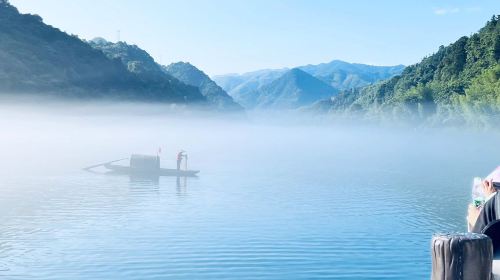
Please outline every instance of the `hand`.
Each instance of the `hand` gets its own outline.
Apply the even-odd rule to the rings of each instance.
[[[476,222],[480,212],[480,209],[476,207],[472,204],[469,204],[468,210],[468,214],[467,218],[469,225],[471,229],[473,228]]]
[[[496,189],[493,184],[493,179],[488,180],[483,180],[483,187],[485,195],[486,196],[485,199],[491,195],[492,194],[496,192]]]

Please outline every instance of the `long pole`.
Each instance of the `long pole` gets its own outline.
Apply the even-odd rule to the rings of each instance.
[[[88,170],[98,167],[102,166],[116,162],[128,159],[129,158],[122,158],[124,159],[120,159],[112,161],[107,162],[94,165],[83,168],[83,170]]]

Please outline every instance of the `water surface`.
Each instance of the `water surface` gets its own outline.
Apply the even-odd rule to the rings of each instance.
[[[252,121],[192,120],[159,115],[70,116],[11,113],[0,121],[4,129],[0,144],[2,155],[0,189],[0,279],[363,279],[428,279],[430,271],[429,241],[433,232],[465,230],[465,206],[470,198],[470,184],[473,176],[485,175],[498,164],[499,152],[488,134],[453,131],[376,128],[362,127],[267,124]],[[201,170],[200,177],[188,180],[165,177],[154,180],[92,174],[80,170],[85,166],[138,153],[154,154],[158,146],[162,147],[162,166],[174,166],[175,152],[182,148],[189,152],[189,167]]]

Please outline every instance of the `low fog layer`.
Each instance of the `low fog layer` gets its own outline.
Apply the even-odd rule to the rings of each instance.
[[[339,159],[350,161],[360,160],[360,166],[378,163],[394,157],[398,160],[406,160],[396,156],[400,153],[417,156],[423,163],[427,160],[473,161],[478,163],[478,170],[495,164],[499,153],[493,142],[496,132],[459,131],[434,129],[392,128],[387,123],[383,127],[349,124],[331,124],[325,119],[319,125],[316,119],[304,119],[297,115],[284,116],[279,114],[239,116],[220,116],[197,114],[161,106],[135,105],[117,105],[109,106],[88,104],[80,106],[59,103],[45,106],[2,105],[0,113],[0,126],[2,130],[0,141],[0,150],[3,159],[0,163],[1,173],[50,173],[75,172],[85,166],[128,156],[132,153],[155,154],[161,146],[162,164],[173,166],[176,152],[183,149],[189,152],[192,166],[202,165],[210,170],[208,163],[216,165],[217,159],[231,161],[276,160],[277,154],[284,160],[294,160],[299,163],[311,160],[320,166],[323,154],[334,152]],[[493,147],[487,154],[479,154],[479,147],[483,153],[485,147]],[[259,162],[255,161],[255,168],[259,168]],[[445,153],[447,158],[439,158]]]

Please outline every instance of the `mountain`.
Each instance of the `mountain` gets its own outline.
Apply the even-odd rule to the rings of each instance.
[[[478,32],[468,37],[462,37],[448,46],[441,46],[436,53],[424,58],[420,63],[406,67],[401,75],[373,85],[358,89],[344,91],[327,102],[327,111],[340,112],[357,112],[366,117],[385,118],[407,118],[414,121],[420,121],[436,123],[455,124],[469,123],[475,125],[498,124],[500,113],[500,16],[494,16]],[[320,107],[325,109],[325,100]]]
[[[0,93],[18,95],[22,93],[37,95],[70,98],[127,100],[154,102],[192,103],[197,102],[206,103],[206,99],[201,94],[196,87],[186,85],[174,79],[161,79],[157,80],[148,78],[134,70],[133,64],[127,67],[118,59],[109,58],[101,51],[94,48],[74,35],[69,35],[51,26],[44,24],[42,18],[36,15],[22,14],[5,0],[0,0],[0,62]]]
[[[237,102],[245,107],[251,107],[250,101],[246,101],[253,98],[252,94],[259,90],[262,86],[272,82],[280,77],[290,69],[279,69],[277,70],[261,70],[238,75],[240,74],[231,74],[218,76],[214,76],[213,80],[234,98]]]
[[[181,62],[172,64],[166,67],[160,65],[144,50],[135,45],[129,45],[124,42],[111,43],[101,38],[97,38],[87,42],[93,47],[100,50],[111,59],[119,59],[127,68],[131,72],[137,75],[143,80],[152,83],[161,83],[165,82],[192,86],[198,88],[200,92],[207,100],[211,107],[223,111],[242,111],[243,109],[239,104],[235,103],[230,96],[204,73],[190,64]]]
[[[242,111],[244,109],[230,97],[224,90],[208,77],[205,73],[189,63],[183,62],[177,62],[163,67],[162,70],[172,76],[184,83],[199,88],[202,95],[206,97],[208,101],[216,106],[220,110]]]
[[[295,68],[288,71],[279,78],[263,86],[252,95],[251,95],[254,101],[254,106],[261,109],[295,109],[303,106],[307,106],[319,100],[330,97],[336,93],[337,91],[327,84],[307,73],[297,68]]]
[[[341,90],[354,88],[368,85],[381,80],[389,78],[395,75],[400,74],[404,67],[403,65],[393,66],[375,66],[349,63],[337,60],[331,62],[315,65],[309,65],[296,67],[333,87],[336,90]],[[250,108],[258,105],[255,97],[255,93],[261,90],[262,87],[276,80],[291,69],[286,68],[281,69],[269,70],[260,70],[239,75],[235,74],[222,75],[213,77],[214,81],[230,94],[236,101],[246,107]]]
[[[130,45],[122,41],[116,43],[110,42],[102,38],[96,38],[87,42],[87,43],[94,48],[103,52],[109,59],[121,61],[128,71],[137,75],[143,79],[160,80],[162,79],[177,80],[163,72],[161,66],[155,62],[153,58],[144,50],[135,45]]]
[[[394,76],[399,74],[403,71],[404,67],[403,65],[391,66],[376,66],[353,63],[349,63],[339,60],[334,60],[330,62],[316,65],[309,65],[298,67],[302,70],[329,84],[333,87],[340,90],[350,89],[365,86]]]

